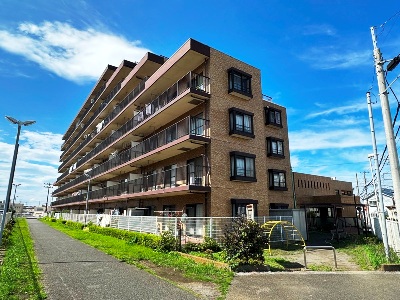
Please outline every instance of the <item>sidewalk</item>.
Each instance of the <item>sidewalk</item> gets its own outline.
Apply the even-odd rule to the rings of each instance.
[[[35,250],[39,265],[43,273],[45,290],[49,300],[59,300],[72,299],[76,300],[139,299],[180,299],[185,300],[200,299],[169,283],[131,265],[122,262],[79,241],[75,240],[60,232],[55,230],[35,219],[27,219],[35,246]]]

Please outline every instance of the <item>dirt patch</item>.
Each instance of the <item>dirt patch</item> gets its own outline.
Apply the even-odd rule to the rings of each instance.
[[[331,267],[333,270],[335,267],[335,262],[334,257],[333,250],[318,249],[316,250],[308,250],[306,254],[306,258],[307,266],[310,267],[311,265],[318,266],[322,266]],[[290,262],[290,264],[284,265],[287,271],[297,271],[305,269],[304,256],[303,251],[292,254],[284,255],[278,255],[281,257]],[[336,251],[337,270],[344,271],[360,271],[361,269],[357,264],[353,262],[350,256],[345,253]]]
[[[166,279],[171,282],[185,289],[190,291],[204,299],[209,299],[211,300],[218,299],[221,295],[217,287],[214,283],[194,280],[194,279],[183,276],[181,271],[177,269],[159,266],[158,266],[151,262],[147,261],[141,261],[141,265],[142,265],[149,269],[155,274],[160,277]]]

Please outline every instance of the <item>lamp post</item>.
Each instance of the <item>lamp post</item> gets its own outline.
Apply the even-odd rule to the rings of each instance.
[[[48,204],[49,196],[49,192],[50,188],[52,188],[53,187],[51,183],[44,183],[44,187],[48,189],[46,204],[45,211],[46,215],[48,211]]]
[[[14,124],[18,125],[18,127],[15,145],[14,153],[13,158],[10,175],[9,181],[6,198],[5,200],[4,211],[2,215],[2,217],[0,229],[0,244],[1,246],[2,239],[5,223],[6,217],[6,213],[7,213],[10,200],[11,193],[14,176],[15,169],[17,157],[19,145],[18,143],[19,141],[19,136],[21,131],[21,127],[24,126],[28,126],[33,124],[37,121],[19,121],[11,117],[7,116],[5,116],[7,120]]]
[[[21,185],[22,184],[14,184],[13,182],[12,186],[13,184],[15,188],[14,191],[13,203],[12,207],[13,205],[13,209],[14,211],[15,207],[16,193],[17,187]]]
[[[88,185],[86,199],[85,217],[85,225],[87,222],[87,217],[89,210],[88,212],[89,206],[89,200],[90,184],[91,178],[90,174],[86,173],[85,172],[85,176],[88,177],[89,181],[88,180]]]

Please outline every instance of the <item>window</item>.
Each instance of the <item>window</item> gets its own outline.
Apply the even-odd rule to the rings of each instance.
[[[230,108],[229,110],[230,124],[230,129],[229,134],[232,135],[244,137],[254,138],[255,137],[254,133],[253,124],[253,115],[255,114],[246,111],[235,108]]]
[[[267,156],[272,156],[277,157],[284,158],[284,147],[283,140],[271,137],[268,137],[267,140]]]
[[[203,159],[202,157],[198,157],[196,158],[188,161],[187,165],[187,169],[189,182],[188,184],[191,185],[202,186],[203,184]]]
[[[190,118],[190,133],[191,135],[204,136],[205,125],[205,121],[202,117],[202,113],[198,115]]]
[[[273,125],[275,126],[282,127],[282,124],[281,111],[279,110],[267,107],[265,107],[265,111],[266,125]]]
[[[269,189],[272,190],[287,190],[286,183],[286,172],[281,170],[270,169],[268,170],[269,174]]]
[[[283,203],[270,203],[269,208],[272,209],[287,209],[289,208],[289,204]]]
[[[164,184],[165,188],[170,187],[175,187],[176,183],[177,169],[177,165],[175,164],[173,165],[165,166],[164,169]]]
[[[248,100],[252,98],[251,81],[252,76],[246,73],[234,68],[230,68],[229,70],[228,68],[228,87],[229,85],[228,93]]]
[[[242,216],[252,219],[258,215],[257,208],[258,200],[248,199],[231,199],[232,209],[232,215],[233,217]]]
[[[255,169],[255,155],[246,153],[238,152],[235,151],[230,153],[231,159],[231,175],[230,179],[233,181],[243,181],[256,182]]]
[[[166,132],[166,143],[169,143],[175,140],[176,140],[177,136],[177,126],[173,125],[173,126],[168,127],[165,132]]]

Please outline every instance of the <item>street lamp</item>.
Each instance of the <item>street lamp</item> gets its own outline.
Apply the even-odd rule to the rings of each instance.
[[[9,181],[6,198],[5,201],[4,210],[2,216],[1,224],[0,229],[0,244],[1,246],[2,239],[5,223],[6,217],[6,213],[8,210],[10,199],[15,169],[18,151],[19,146],[18,141],[19,143],[19,137],[22,125],[23,126],[28,126],[33,124],[37,121],[29,120],[31,121],[19,121],[9,116],[5,116],[7,120],[8,120],[12,123],[18,125],[18,127],[15,145],[14,153],[13,158],[10,175]]]
[[[53,187],[51,183],[44,183],[44,187],[48,189],[47,198],[46,203],[45,212],[47,215],[48,208],[49,192],[50,188],[52,188]]]
[[[11,184],[15,186],[13,201],[13,210],[15,210],[15,206],[16,194],[17,187],[21,185],[22,184],[13,184],[15,183]]]
[[[89,200],[90,184],[91,178],[90,174],[86,173],[83,174],[89,179],[88,184],[87,192],[86,196],[86,200],[85,217],[85,224],[86,224],[88,212],[89,206]]]

